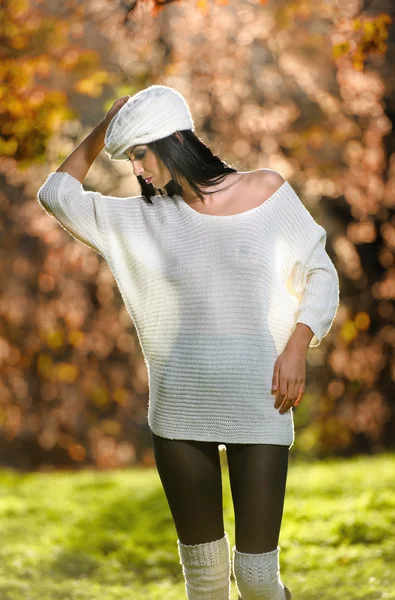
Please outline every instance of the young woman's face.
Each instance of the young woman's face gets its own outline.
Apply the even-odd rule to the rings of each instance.
[[[149,183],[151,183],[157,189],[163,188],[172,178],[168,169],[164,164],[147,145],[141,144],[125,151],[126,154],[132,164],[135,176],[141,176]]]

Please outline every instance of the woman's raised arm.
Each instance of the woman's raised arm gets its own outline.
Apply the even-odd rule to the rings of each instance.
[[[88,135],[70,154],[57,169],[56,172],[67,172],[82,184],[92,164],[100,152],[104,147],[104,140],[108,125],[112,119],[120,109],[126,103],[130,96],[125,96],[116,100],[103,119]]]
[[[56,172],[67,172],[82,184],[92,164],[100,152],[104,147],[104,139],[107,128],[110,121],[103,119],[89,134],[70,154],[56,170]]]
[[[113,117],[130,97],[126,96],[119,99],[115,102],[104,118],[67,158],[63,162],[56,171],[52,172],[36,194],[41,205],[48,214],[55,217],[62,227],[76,239],[87,245],[107,258],[107,226],[105,201],[108,197],[94,191],[85,191],[82,184],[93,162],[104,146],[104,139],[107,128]]]

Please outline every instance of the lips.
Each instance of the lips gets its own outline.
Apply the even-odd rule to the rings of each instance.
[[[146,183],[149,184],[152,182],[153,177],[152,176],[148,178],[144,178]]]

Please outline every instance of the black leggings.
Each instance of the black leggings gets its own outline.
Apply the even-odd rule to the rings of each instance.
[[[151,432],[153,440],[153,447],[157,468],[175,525],[180,543],[191,545],[212,541],[224,537],[223,507],[221,469],[218,442],[204,442],[189,440],[173,440],[160,437]],[[272,551],[277,548],[281,524],[287,476],[289,448],[287,446],[263,444],[230,444],[226,444],[230,483],[234,509],[236,547],[240,552],[253,553],[260,553]]]

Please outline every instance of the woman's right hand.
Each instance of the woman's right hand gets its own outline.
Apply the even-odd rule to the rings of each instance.
[[[128,95],[120,98],[115,101],[112,106],[106,114],[103,120],[109,123],[117,113],[123,106],[131,97],[132,96]]]

